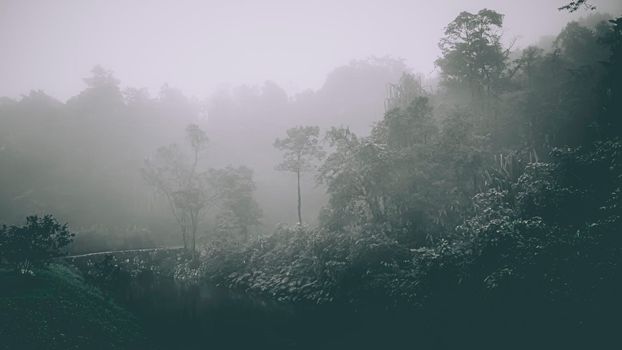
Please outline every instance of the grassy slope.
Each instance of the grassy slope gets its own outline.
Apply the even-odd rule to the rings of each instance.
[[[17,276],[12,271],[0,270],[0,349],[144,349],[142,330],[131,315],[103,296],[99,290],[86,284],[80,276],[67,267],[54,264],[47,269],[37,271],[35,276]]]

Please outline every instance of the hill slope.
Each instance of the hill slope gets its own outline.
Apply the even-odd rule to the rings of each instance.
[[[125,349],[143,348],[144,341],[141,328],[130,314],[103,296],[99,290],[86,284],[79,275],[66,266],[54,264],[47,269],[36,271],[36,276],[17,276],[12,271],[0,270],[0,345],[0,349]]]

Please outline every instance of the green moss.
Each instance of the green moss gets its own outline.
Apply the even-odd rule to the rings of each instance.
[[[135,319],[127,312],[108,299],[97,289],[85,283],[79,275],[67,266],[52,264],[49,268],[36,271],[35,276],[18,276],[12,271],[0,270],[0,349],[126,349],[143,348],[143,340],[142,331]]]

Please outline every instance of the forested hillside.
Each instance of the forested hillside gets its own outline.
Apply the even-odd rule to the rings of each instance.
[[[320,88],[291,94],[274,82],[222,89],[206,98],[189,97],[166,83],[155,97],[147,89],[125,88],[113,72],[97,65],[84,80],[85,89],[63,103],[38,90],[16,99],[0,99],[0,223],[0,305],[15,324],[0,312],[0,335],[25,348],[43,347],[47,336],[57,349],[66,343],[55,333],[77,332],[66,340],[74,348],[107,347],[105,337],[113,337],[109,348],[139,348],[145,344],[163,348],[370,349],[478,349],[542,349],[617,348],[622,308],[622,46],[622,16],[598,13],[593,4],[578,0],[558,9],[545,5],[535,10],[582,13],[553,36],[522,47],[505,34],[508,15],[489,8],[459,12],[442,28],[435,75],[419,74],[402,60],[387,56],[356,60],[331,71]],[[66,314],[75,312],[80,321],[90,312],[106,314],[84,325]],[[76,336],[83,331],[93,335],[94,344]],[[34,327],[36,338],[20,343]]]

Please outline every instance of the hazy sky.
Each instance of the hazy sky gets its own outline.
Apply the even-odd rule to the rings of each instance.
[[[556,9],[569,0],[433,0],[429,1],[409,0],[253,0],[167,0],[0,0],[0,96],[15,97],[32,89],[41,89],[63,100],[84,88],[81,78],[87,76],[94,65],[99,64],[114,71],[124,86],[148,87],[154,94],[164,82],[179,88],[192,95],[204,96],[222,85],[259,84],[266,80],[273,80],[291,92],[307,88],[319,88],[330,70],[353,59],[387,55],[404,58],[410,67],[425,74],[434,73],[433,62],[439,54],[437,44],[444,28],[461,10],[476,11],[482,8],[491,8],[505,14],[505,34],[507,38],[518,38],[518,46],[525,46],[543,35],[556,33],[567,20],[587,15],[584,10],[572,15]],[[622,0],[592,0],[601,12],[622,13]]]

